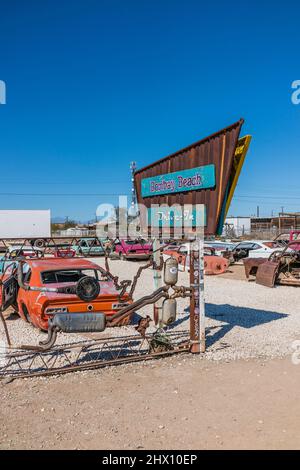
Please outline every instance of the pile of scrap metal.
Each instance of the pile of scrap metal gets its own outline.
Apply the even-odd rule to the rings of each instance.
[[[274,251],[268,259],[262,258],[248,258],[243,260],[245,269],[246,278],[249,280],[251,276],[255,276],[257,284],[260,284],[269,287],[273,287],[277,284],[281,285],[300,286],[300,251],[299,240],[297,241],[293,241],[288,243],[283,250]]]

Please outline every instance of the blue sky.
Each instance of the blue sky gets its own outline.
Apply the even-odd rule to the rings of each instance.
[[[0,106],[0,152],[1,158],[0,187],[0,208],[20,209],[51,208],[52,216],[67,216],[81,220],[93,219],[98,204],[117,200],[115,194],[130,194],[129,162],[133,159],[141,167],[244,117],[246,121],[242,132],[253,134],[253,140],[230,211],[234,215],[254,214],[259,204],[261,216],[282,210],[300,211],[299,171],[300,167],[300,106],[293,105],[291,83],[300,78],[299,61],[299,2],[243,1],[216,1],[212,2],[165,0],[138,1],[130,0],[58,0],[0,0],[0,79],[5,81],[7,89],[7,104]]]

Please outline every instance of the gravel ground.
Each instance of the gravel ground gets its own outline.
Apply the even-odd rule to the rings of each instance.
[[[221,276],[207,277],[205,284],[207,351],[206,358],[212,360],[223,360],[246,359],[257,357],[262,358],[280,357],[291,353],[293,340],[300,338],[300,309],[299,296],[300,292],[298,288],[281,286],[271,289],[246,281],[226,279]],[[14,344],[37,344],[38,340],[46,338],[44,334],[17,318],[8,321],[8,327]],[[110,261],[111,271],[122,279],[131,279],[142,262],[126,261]],[[171,328],[172,332],[189,328],[188,315],[188,299],[178,299],[178,309],[179,313],[177,321]],[[135,294],[135,299],[153,291],[152,270],[145,270],[138,282]],[[127,335],[134,333],[133,327],[111,328],[96,337]],[[84,340],[84,336],[59,334],[57,344]],[[188,285],[189,274],[180,272],[178,285]],[[138,312],[143,316],[147,314],[152,315],[152,306],[147,306]],[[0,324],[0,341],[4,342],[4,330]],[[101,258],[93,260],[104,266],[104,260]],[[148,331],[154,331],[153,324]]]
[[[207,353],[203,356],[183,354],[156,360],[63,375],[10,381],[0,380],[0,396],[5,405],[0,411],[0,449],[242,449],[300,449],[299,434],[300,411],[298,395],[300,369],[293,364],[290,358],[274,359],[290,352],[292,340],[300,338],[300,322],[299,289],[290,287],[266,288],[255,283],[219,277],[206,277]],[[10,319],[8,324],[15,343],[27,342],[35,344],[45,336],[19,319]],[[121,278],[132,278],[140,263],[113,261],[110,269]],[[188,329],[188,299],[179,299],[179,315],[174,330]],[[152,291],[152,271],[145,271],[137,286],[135,299]],[[131,334],[135,331],[130,327],[108,329],[99,336]],[[81,335],[59,335],[58,343],[82,340]],[[180,273],[179,284],[188,284],[188,273]],[[152,308],[148,306],[139,313],[151,314]],[[0,323],[0,339],[4,337]]]

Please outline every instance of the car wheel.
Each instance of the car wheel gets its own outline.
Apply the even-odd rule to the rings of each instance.
[[[34,246],[38,248],[42,248],[45,247],[45,240],[41,239],[38,239],[34,241]]]
[[[99,296],[100,292],[100,285],[98,281],[94,278],[89,276],[85,276],[80,279],[76,285],[76,295],[82,300],[86,302],[91,301],[95,299]]]

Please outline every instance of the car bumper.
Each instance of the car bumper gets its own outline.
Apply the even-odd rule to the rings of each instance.
[[[141,253],[143,254],[135,253],[131,253],[124,255],[126,259],[133,259],[146,260],[150,258],[151,254]]]

